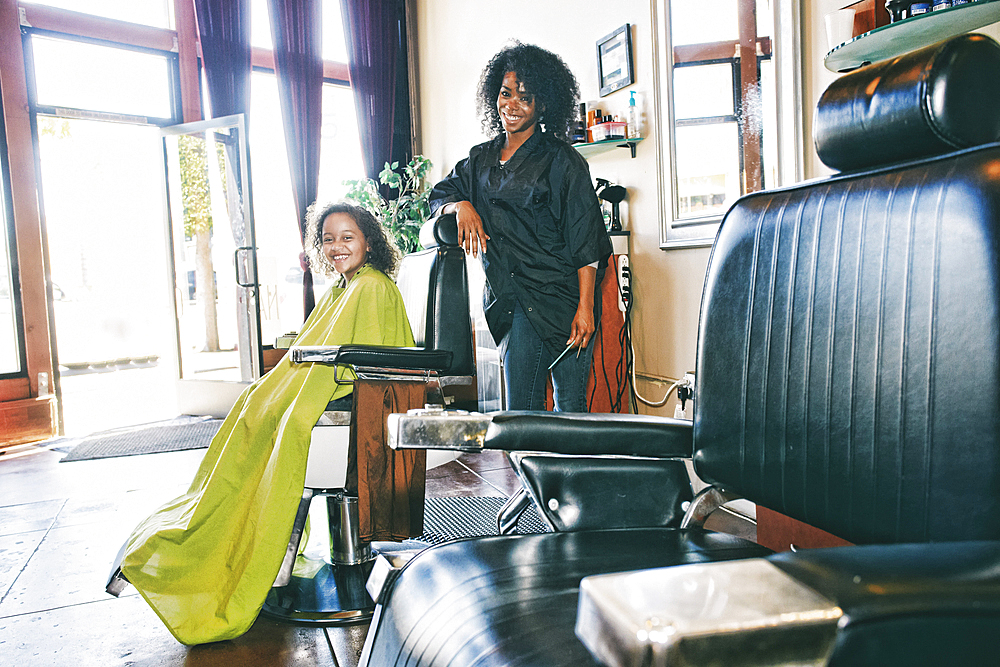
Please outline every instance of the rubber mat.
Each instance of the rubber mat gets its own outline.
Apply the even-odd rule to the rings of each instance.
[[[424,534],[414,539],[431,544],[438,544],[462,538],[497,535],[497,513],[507,499],[502,497],[478,497],[446,497],[425,499]],[[527,534],[551,532],[538,514],[534,506],[530,506],[519,518],[516,533]]]
[[[60,462],[67,462],[186,450],[190,449],[207,448],[222,423],[221,419],[201,418],[190,418],[160,422],[134,427],[102,432],[85,437],[78,442]]]

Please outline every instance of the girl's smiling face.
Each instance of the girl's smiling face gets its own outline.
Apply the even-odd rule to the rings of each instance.
[[[367,261],[367,254],[370,248],[365,237],[352,216],[346,213],[336,212],[327,216],[323,221],[322,240],[323,253],[338,272],[349,282],[357,272]]]

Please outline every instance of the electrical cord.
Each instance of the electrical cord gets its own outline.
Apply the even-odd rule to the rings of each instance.
[[[623,356],[616,368],[616,378],[619,385],[618,400],[617,404],[619,408],[626,384],[631,389],[630,393],[632,412],[638,414],[637,400],[651,407],[661,407],[666,404],[671,394],[680,387],[686,386],[688,382],[686,378],[678,380],[667,378],[673,381],[661,400],[655,401],[642,396],[638,390],[635,371],[635,355],[631,332],[631,325],[632,299],[624,297],[620,281],[618,287],[620,295],[626,305],[624,317],[624,323],[619,338],[619,342],[624,352]],[[621,376],[624,369],[625,378]]]
[[[630,350],[631,350],[630,331],[631,299],[625,299],[619,282],[618,287],[620,296],[625,306],[623,325],[619,333],[619,348],[622,352],[615,369],[615,377],[618,387],[615,405],[620,412],[624,394],[630,383],[629,374],[629,369],[631,365]],[[637,414],[637,405],[634,398],[634,392],[630,392],[629,402],[633,414]]]
[[[667,390],[663,397],[660,401],[653,401],[642,396],[637,390],[634,363],[632,365],[631,383],[633,394],[639,400],[646,405],[653,407],[660,407],[665,405],[671,394],[679,387],[685,383],[684,379],[674,381]],[[634,348],[631,355],[634,357]],[[631,339],[629,342],[631,346]]]

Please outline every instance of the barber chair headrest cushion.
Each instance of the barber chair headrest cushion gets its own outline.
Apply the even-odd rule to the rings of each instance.
[[[819,100],[814,126],[815,147],[820,158],[828,167],[842,171],[859,169],[937,154],[1000,140],[1000,45],[989,37],[979,34],[966,34],[895,58],[869,65],[842,76],[830,85]]]
[[[441,246],[458,246],[457,221],[457,216],[452,213],[439,215],[425,223],[421,228],[419,235],[419,242],[424,249],[428,249]]]

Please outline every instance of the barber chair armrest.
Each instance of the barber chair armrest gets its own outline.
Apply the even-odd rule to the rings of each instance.
[[[483,449],[542,452],[569,455],[591,455],[630,456],[652,458],[690,458],[692,454],[692,421],[628,414],[504,411],[487,414],[458,411],[448,412],[440,410],[412,410],[405,414],[392,414],[389,418],[390,446],[399,449],[459,449],[463,451],[479,451]]]
[[[967,542],[957,543],[856,546],[784,553],[758,559],[688,565],[590,577],[582,580],[575,633],[598,661],[610,666],[695,664],[758,665],[766,664],[837,665],[866,664],[984,664],[995,659],[995,638],[1000,622],[1000,542]]]
[[[452,351],[428,349],[415,347],[398,347],[367,345],[342,345],[338,346],[295,346],[290,349],[291,361],[295,363],[316,363],[351,366],[357,368],[381,368],[411,371],[443,372],[449,368],[452,358]]]

